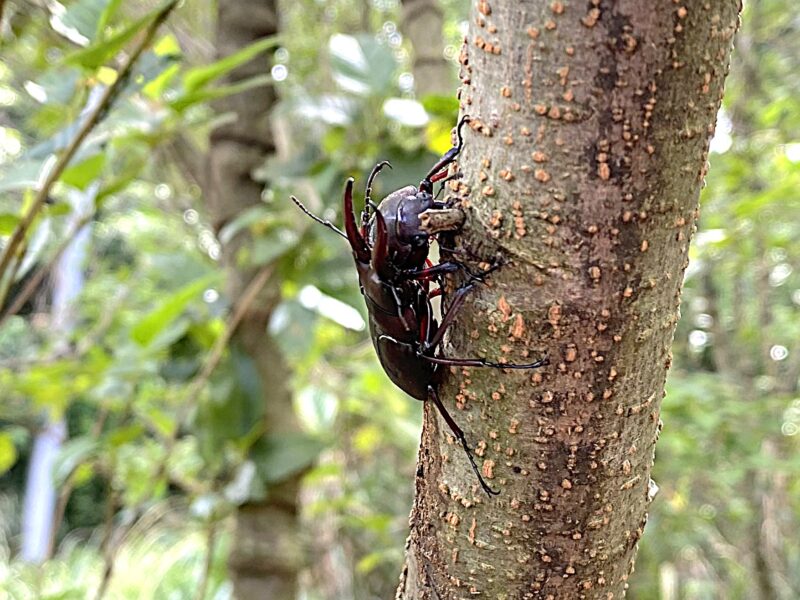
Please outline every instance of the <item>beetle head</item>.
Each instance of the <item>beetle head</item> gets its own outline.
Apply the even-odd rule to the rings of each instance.
[[[419,215],[434,205],[434,199],[429,193],[419,191],[415,186],[407,186],[390,194],[382,200],[378,208],[386,227],[387,245],[387,255],[393,266],[398,269],[423,268],[429,249],[430,235],[421,228]],[[373,218],[370,227],[370,240],[374,245],[376,233],[375,219]]]

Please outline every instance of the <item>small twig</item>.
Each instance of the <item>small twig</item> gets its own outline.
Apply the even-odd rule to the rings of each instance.
[[[420,214],[420,228],[429,234],[433,234],[445,231],[454,231],[460,229],[463,225],[465,221],[465,216],[462,210],[454,208],[448,209],[428,209]]]
[[[150,44],[157,30],[177,5],[179,0],[171,0],[155,17],[149,25],[140,41],[121,66],[116,79],[104,92],[97,104],[88,116],[70,143],[60,156],[40,187],[30,208],[14,230],[0,258],[0,278],[6,273],[10,262],[15,255],[19,246],[25,239],[28,231],[50,195],[50,190],[58,180],[85,139],[106,114],[115,97],[126,83],[134,65],[142,53]]]
[[[214,553],[216,544],[217,524],[217,520],[211,520],[208,524],[206,542],[206,554],[200,581],[193,600],[203,600],[206,595],[210,578],[210,575],[213,564]]]
[[[28,281],[20,292],[15,298],[13,303],[0,317],[0,326],[2,326],[8,318],[18,313],[37,290],[47,275],[85,225],[89,223],[94,217],[94,211],[79,220],[61,242],[47,264],[39,268],[35,274]],[[0,306],[2,306],[4,298],[0,294]]]
[[[103,574],[95,596],[95,600],[101,600],[104,596],[108,588],[113,573],[114,561],[118,545],[112,543],[112,539],[114,530],[113,524],[118,498],[118,493],[112,490],[109,494],[106,505],[103,537],[100,548],[104,561],[104,565]]]
[[[274,265],[267,265],[249,282],[234,310],[224,332],[217,340],[207,356],[201,369],[188,386],[179,407],[174,429],[164,441],[165,451],[159,464],[153,481],[157,482],[166,474],[167,466],[167,461],[177,440],[182,423],[187,419],[192,406],[191,400],[197,397],[222,359],[225,350],[232,336],[238,327],[246,312],[268,280],[274,269]]]
[[[47,554],[48,558],[52,557],[55,551],[57,534],[63,520],[67,504],[75,487],[75,478],[79,465],[76,465],[70,473],[60,490],[54,514]],[[99,438],[108,415],[108,409],[104,408],[99,414],[90,434],[90,439],[95,440]]]
[[[190,384],[185,397],[190,400],[195,397],[207,383],[211,375],[221,361],[224,351],[246,312],[268,280],[274,269],[274,265],[267,265],[249,282],[232,314],[225,331],[216,341],[212,349],[207,356],[202,368]]]
[[[0,275],[0,309],[4,304],[12,288],[22,262],[25,251],[24,250],[18,254],[10,265],[8,276],[4,279]],[[5,321],[4,317],[0,319],[0,326]]]

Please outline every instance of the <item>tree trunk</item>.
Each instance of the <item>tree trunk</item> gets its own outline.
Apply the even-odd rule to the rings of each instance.
[[[413,51],[413,72],[416,92],[420,97],[431,94],[450,95],[453,89],[453,79],[451,66],[444,57],[443,24],[443,13],[436,0],[402,0],[402,20],[401,27],[403,34],[410,40]]]
[[[440,393],[475,448],[484,474],[502,494],[494,498],[485,497],[460,450],[430,404],[426,407],[410,536],[398,598],[610,598],[623,597],[655,487],[649,477],[660,424],[659,415],[689,243],[698,213],[698,199],[738,18],[739,0],[681,3],[596,0],[587,3],[486,0],[475,1],[467,43],[462,52],[462,111],[473,118],[459,167],[463,174],[457,192],[469,216],[460,242],[490,262],[498,251],[507,262],[468,302],[451,332],[445,355],[500,357],[518,363],[548,355],[550,365],[532,372],[453,368]]]
[[[270,488],[266,501],[246,504],[239,509],[229,565],[237,600],[271,598],[295,598],[297,590],[297,577],[303,562],[298,544],[297,499],[300,477],[296,476]],[[251,173],[274,148],[274,138],[269,119],[276,97],[274,88],[266,85],[219,101],[216,107],[220,113],[234,113],[238,119],[214,129],[211,135],[206,192],[208,210],[217,230],[249,208],[261,202],[262,185],[252,179]],[[253,360],[260,375],[266,409],[265,434],[297,430],[288,386],[288,370],[275,344],[267,335],[266,330],[270,315],[279,297],[279,281],[272,279],[266,286],[259,299],[249,307],[230,343],[240,346]],[[237,0],[218,4],[217,51],[220,56],[230,55],[258,39],[276,34],[278,30],[276,0]],[[250,241],[244,231],[222,250],[226,271],[228,297],[234,302],[255,275],[255,269],[242,267],[237,258],[242,247]],[[265,72],[263,56],[235,70],[228,78],[228,83],[244,79]]]

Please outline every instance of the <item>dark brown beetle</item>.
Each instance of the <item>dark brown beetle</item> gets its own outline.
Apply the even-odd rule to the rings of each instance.
[[[348,179],[344,193],[344,231],[312,214],[292,195],[292,200],[309,216],[348,240],[355,260],[361,291],[366,301],[370,334],[382,367],[393,382],[412,397],[422,401],[431,399],[453,433],[460,442],[484,491],[490,495],[499,493],[488,486],[479,470],[464,434],[442,403],[437,390],[445,366],[486,367],[501,369],[533,369],[547,364],[546,358],[527,364],[494,363],[481,358],[447,358],[439,351],[446,329],[452,324],[468,293],[498,266],[475,274],[462,263],[450,259],[431,266],[428,255],[432,237],[421,228],[420,215],[427,210],[446,207],[445,203],[437,202],[433,195],[433,183],[447,179],[447,168],[455,160],[463,145],[461,130],[468,118],[464,116],[457,128],[458,144],[449,150],[430,170],[417,188],[411,185],[391,193],[376,207],[370,198],[373,179],[388,162],[381,162],[373,168],[367,183],[365,204],[359,228],[354,217],[352,194],[354,179]],[[430,291],[430,281],[460,270],[467,274],[467,281],[456,289],[440,324],[434,316],[430,300],[441,293],[442,287]]]

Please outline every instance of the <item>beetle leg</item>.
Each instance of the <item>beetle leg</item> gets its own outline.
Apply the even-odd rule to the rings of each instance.
[[[425,281],[441,275],[454,273],[460,270],[465,272],[469,279],[469,284],[476,281],[483,282],[485,277],[499,267],[498,265],[477,273],[471,270],[466,264],[456,261],[451,260],[438,263],[437,265],[415,270],[411,269],[400,271],[397,276],[403,280],[410,280]]]
[[[439,173],[454,161],[460,152],[463,146],[462,128],[464,124],[470,121],[470,116],[464,115],[458,124],[457,129],[457,133],[458,143],[444,154],[434,165],[426,175],[420,184],[419,189],[432,195],[433,191],[432,183],[446,177],[446,174]]]
[[[344,195],[344,220],[346,235],[352,250],[357,260],[362,263],[370,263],[370,255],[368,246],[364,238],[361,234],[356,224],[353,208],[352,192],[354,181],[352,177],[347,180]]]
[[[445,189],[445,184],[449,181],[462,178],[463,174],[461,172],[457,172],[441,180],[439,189],[434,198],[438,198]],[[440,181],[437,178],[436,181]],[[445,202],[440,204],[446,204]]]
[[[398,276],[402,280],[409,280],[426,281],[442,275],[455,272],[461,269],[467,269],[465,265],[453,261],[449,261],[421,269],[412,269],[401,271]]]
[[[400,319],[401,323],[406,331],[411,331],[411,328],[405,317],[403,313],[403,306],[400,298],[397,292],[397,289],[393,286],[389,285],[393,298],[397,307],[397,317]]]
[[[308,209],[294,196],[290,196],[291,199],[304,213],[315,221],[321,224],[330,229],[339,235],[349,240],[346,234],[334,225],[328,220],[321,219],[321,218],[315,215]]]
[[[422,350],[418,352],[419,356],[432,363],[450,366],[469,366],[505,369],[534,369],[550,363],[546,357],[531,363],[522,364],[516,363],[495,363],[482,358],[450,358],[430,355],[440,344],[447,329],[454,323],[456,315],[463,305],[467,295],[475,286],[474,281],[462,286],[456,291],[455,296],[447,311],[443,315],[442,321],[434,335],[422,344]]]
[[[442,295],[444,293],[443,292],[442,288],[438,288],[433,290],[428,293],[428,298],[429,300]]]
[[[437,409],[454,435],[461,444],[465,452],[483,490],[490,496],[499,494],[499,492],[491,488],[484,479],[479,469],[462,430],[451,416],[440,399],[437,390],[433,385],[428,385],[428,395],[433,401]]]
[[[430,356],[419,353],[419,356],[430,362],[447,366],[476,367],[484,367],[502,369],[532,369],[548,365],[550,360],[546,357],[531,363],[522,364],[518,363],[497,363],[486,360],[482,358],[456,358],[438,357]]]
[[[459,288],[455,293],[455,297],[445,313],[443,315],[442,321],[437,331],[431,339],[427,340],[423,345],[423,354],[433,351],[439,346],[447,329],[454,323],[456,315],[462,306],[468,293],[475,287],[475,283],[469,283]]]

